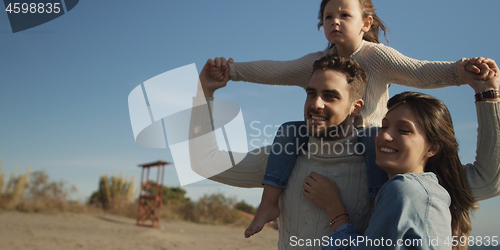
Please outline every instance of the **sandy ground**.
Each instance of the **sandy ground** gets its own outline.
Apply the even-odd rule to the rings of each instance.
[[[124,249],[220,249],[277,249],[278,231],[269,227],[265,227],[262,232],[248,239],[243,237],[244,227],[207,225],[176,221],[161,221],[161,228],[157,229],[136,226],[134,219],[108,215],[80,214],[58,214],[54,215],[40,214],[28,214],[16,212],[0,212],[0,250],[16,250],[20,249],[27,250],[83,249],[102,250],[111,249],[115,250]]]

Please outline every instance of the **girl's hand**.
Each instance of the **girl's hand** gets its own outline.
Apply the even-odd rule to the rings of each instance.
[[[330,219],[333,219],[339,215],[347,212],[345,206],[341,197],[340,191],[338,187],[334,181],[326,177],[321,176],[313,171],[305,180],[303,187],[304,188],[303,195],[310,200],[319,207],[325,210],[329,215]]]
[[[487,58],[483,58],[473,58],[459,63],[459,74],[461,79],[465,81],[474,89],[475,93],[478,93],[490,90],[498,90],[500,85],[500,71],[496,64],[494,60]],[[483,68],[488,68],[489,70],[487,76],[486,75],[487,80],[475,79],[474,74],[470,72],[466,71],[466,65],[471,64],[477,65],[478,62],[482,64],[478,65]]]
[[[197,97],[213,97],[213,93],[218,89],[224,87],[227,83],[229,79],[229,68],[227,67],[221,72],[221,76],[219,80],[215,79],[211,73],[212,72],[212,68],[216,67],[216,63],[213,59],[208,59],[201,72],[199,76],[200,83],[198,86]]]
[[[232,63],[235,61],[231,58],[228,60],[227,60],[223,57],[219,57],[221,58],[216,58],[211,62],[213,62],[211,65],[210,72],[213,78],[218,81],[223,81],[224,79],[224,73],[227,68],[228,70],[228,63]]]
[[[487,62],[492,59],[480,57],[475,57],[470,59],[464,60],[468,62],[465,66],[465,70],[471,73],[474,73],[473,79],[487,81],[494,76],[495,76],[496,72],[495,73]]]

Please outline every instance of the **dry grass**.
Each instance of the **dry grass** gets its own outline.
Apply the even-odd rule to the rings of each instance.
[[[228,198],[221,194],[212,194],[210,195],[204,195],[197,203],[190,202],[183,204],[165,204],[162,210],[162,218],[169,220],[182,220],[208,224],[215,224],[224,225],[229,224],[233,225],[248,226],[252,219],[245,216],[243,212],[235,208],[236,203],[234,198]]]
[[[80,213],[85,212],[115,214],[132,218],[136,218],[138,210],[138,203],[134,199],[138,193],[134,186],[134,176],[128,179],[121,176],[112,176],[102,175],[99,180],[98,190],[93,193],[87,204],[81,204],[68,198],[77,189],[63,181],[56,182],[49,180],[49,176],[43,171],[28,172],[19,174],[13,173],[6,182],[6,175],[0,167],[0,209],[21,211],[31,213],[75,212]],[[237,203],[235,198],[228,198],[221,194],[204,195],[198,202],[193,202],[184,196],[186,191],[181,188],[172,188],[164,187],[164,196],[160,216],[167,220],[188,221],[207,224],[228,224],[246,226],[251,222],[251,217],[236,208],[243,202]]]
[[[170,221],[189,221],[197,223],[208,224],[225,225],[248,226],[253,218],[244,212],[239,210],[234,207],[234,199],[227,198],[220,194],[214,194],[210,195],[206,195],[196,202],[187,201],[185,202],[180,202],[173,200],[168,201],[162,205],[160,213],[161,218]],[[138,202],[131,202],[129,203],[122,203],[114,209],[107,211],[93,205],[90,206],[90,211],[97,212],[102,212],[129,217],[130,218],[136,218],[138,210]]]
[[[50,181],[48,175],[42,171],[38,171],[32,172],[29,170],[25,173],[18,174],[14,173],[9,178],[4,189],[4,186],[6,174],[0,170],[0,208],[7,210],[14,210],[26,212],[44,212],[48,213],[65,211],[74,212],[84,212],[86,208],[77,202],[68,200],[68,196],[77,190],[74,186],[70,187],[63,181],[56,182]]]
[[[109,213],[133,217],[132,209],[133,210],[137,211],[137,205],[133,202],[134,192],[134,183],[135,177],[132,177],[128,180],[121,175],[108,177],[107,175],[102,175],[99,180],[99,189],[95,192],[94,192],[89,200],[89,205],[94,208],[101,209]]]
[[[252,221],[247,217],[243,216],[242,212],[236,208],[236,200],[233,198],[227,198],[221,194],[204,195],[198,202],[193,202],[188,198],[185,197],[186,191],[181,188],[163,187],[163,192],[162,205],[160,213],[162,219],[184,221],[189,221],[198,223],[215,224],[247,225]],[[91,197],[89,203],[92,211],[103,210],[108,213],[125,216],[132,218],[136,218],[138,210],[138,203],[132,199],[137,193],[133,186],[134,178],[127,179],[121,176],[110,176],[104,175],[100,177],[99,188]],[[152,194],[156,193],[154,185],[149,191]]]

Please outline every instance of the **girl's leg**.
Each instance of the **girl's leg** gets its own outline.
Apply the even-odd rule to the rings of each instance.
[[[295,164],[299,151],[308,140],[307,129],[304,122],[288,122],[280,126],[272,146],[271,152],[269,156],[263,181],[264,189],[261,203],[251,224],[245,232],[245,237],[247,238],[261,230],[266,223],[277,218],[280,214],[278,202],[282,189],[285,188],[290,174]]]
[[[285,188],[290,174],[295,164],[299,152],[308,141],[307,127],[303,121],[298,121],[294,122],[288,122],[281,125],[274,140],[268,160],[265,173],[262,184],[267,184],[279,188]]]
[[[255,216],[248,228],[245,231],[245,238],[248,238],[253,235],[261,231],[264,225],[270,221],[271,221],[279,217],[280,212],[279,209],[278,202],[282,189],[270,185],[264,184],[264,190],[259,207]]]

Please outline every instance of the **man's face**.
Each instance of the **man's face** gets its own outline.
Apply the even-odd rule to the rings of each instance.
[[[347,119],[353,110],[355,105],[350,99],[349,91],[350,87],[347,82],[346,76],[342,73],[332,70],[322,70],[320,69],[315,71],[310,79],[308,87],[306,89],[307,96],[304,108],[306,125],[307,125],[310,136],[318,137],[322,137],[326,139],[339,139],[345,137],[343,131],[350,131],[348,126],[352,126],[352,119]]]

